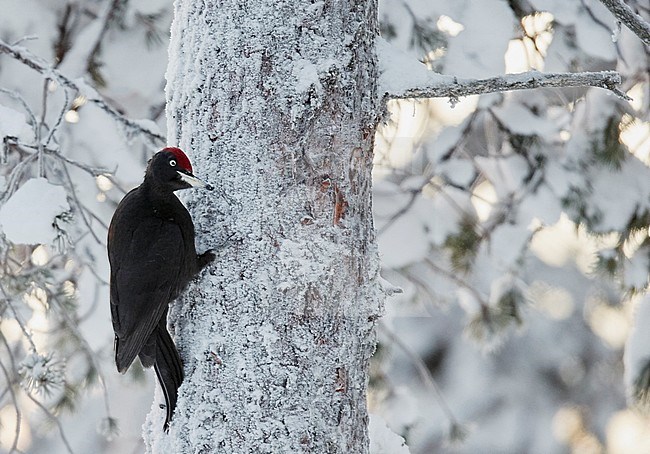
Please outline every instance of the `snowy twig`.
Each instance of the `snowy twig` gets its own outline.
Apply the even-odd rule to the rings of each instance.
[[[418,196],[422,191],[429,183],[429,180],[424,180],[426,181],[417,188],[406,191],[410,196],[409,200],[398,210],[394,213],[391,216],[378,230],[378,235],[384,234],[393,224],[395,222],[402,217],[405,213],[409,211],[416,201]]]
[[[115,172],[101,167],[92,167],[69,158],[65,156],[55,149],[45,147],[44,152],[64,162],[79,168],[94,177],[100,176],[100,175],[109,177]],[[11,144],[21,148],[28,152],[27,150],[37,150],[37,146],[33,145],[16,141]]]
[[[90,52],[87,59],[88,65],[94,59],[95,55],[99,53],[101,46],[103,40],[110,26],[112,21],[114,21],[117,11],[120,7],[123,2],[120,0],[112,0],[110,4],[103,13],[101,19],[101,27],[99,32],[95,39],[95,43]]]
[[[43,83],[41,118],[39,123],[36,127],[36,142],[38,149],[38,174],[40,178],[45,178],[45,167],[44,148],[42,137],[43,128],[45,127],[45,123],[47,111],[48,87],[50,79],[46,78]]]
[[[94,231],[85,213],[84,208],[79,199],[76,192],[72,179],[65,163],[62,163],[61,167],[62,167],[68,183],[68,187],[73,200],[77,206],[82,219],[86,226],[87,226],[88,230],[97,243],[98,244],[103,245],[102,241],[97,235]]]
[[[21,320],[18,312],[11,302],[11,300],[7,292],[2,284],[0,282],[0,291],[7,305],[13,314],[15,319],[19,326],[25,337],[29,343],[32,350],[37,350],[33,340],[31,335],[27,329],[25,323]]]
[[[623,0],[600,0],[603,5],[608,8],[613,15],[621,22],[625,25],[643,41],[646,45],[650,46],[650,24],[639,15],[634,12],[631,7],[626,4]]]
[[[461,426],[458,420],[447,403],[440,388],[431,374],[426,364],[418,354],[413,351],[393,332],[382,322],[379,326],[381,332],[385,334],[393,343],[403,351],[415,366],[421,378],[432,391],[442,410],[450,422],[452,427],[459,427]]]
[[[610,90],[620,98],[626,100],[631,99],[617,87],[621,82],[621,76],[614,71],[567,73],[542,73],[534,70],[522,73],[516,74],[508,74],[501,76],[483,79],[462,79],[453,77],[443,76],[432,72],[431,83],[426,85],[414,87],[406,87],[402,90],[385,94],[385,97],[394,99],[448,97],[454,102],[465,96],[517,90],[543,88],[561,88],[591,86]]]
[[[431,259],[425,257],[425,263],[435,272],[439,274],[463,288],[469,291],[475,298],[478,302],[482,308],[488,307],[488,303],[480,293],[472,286],[466,282],[455,273],[444,269],[435,264]]]
[[[439,317],[439,311],[435,311],[433,306],[435,301],[442,299],[434,294],[429,287],[430,285],[423,279],[416,275],[411,269],[407,268],[400,272],[418,288],[428,296],[431,303],[422,305],[427,314],[432,317]]]
[[[61,124],[66,113],[68,109],[69,103],[69,94],[67,89],[64,89],[64,93],[65,99],[58,116],[56,123],[51,127],[48,135],[45,141],[44,140],[43,148],[47,147]]]
[[[5,89],[0,87],[0,93],[3,93],[12,98],[20,104],[23,108],[28,116],[30,120],[30,124],[34,132],[34,140],[36,140],[36,132],[37,122],[36,117],[34,113],[24,98],[20,93],[11,90]]]
[[[58,426],[59,434],[69,454],[75,454],[66,436],[62,425],[60,420],[49,410],[29,392],[26,392],[27,397],[36,405]]]
[[[18,451],[17,447],[20,436],[22,417],[15,392],[13,388],[13,381],[9,372],[0,360],[0,367],[5,377],[8,390],[11,396],[16,417],[16,425],[15,432],[11,448],[10,447],[9,453],[17,452]],[[8,350],[10,359],[13,365],[13,358],[11,350],[4,336],[5,335],[0,335],[5,345]]]
[[[104,168],[95,167],[91,167],[87,165],[77,161],[71,159],[63,155],[58,151],[47,148],[46,153],[50,154],[56,158],[66,163],[74,166],[86,172],[92,176],[97,177],[101,175],[106,176],[110,175],[114,172],[108,170]]]
[[[404,191],[405,194],[409,194],[410,198],[402,207],[392,214],[390,218],[378,228],[378,235],[384,234],[390,226],[411,209],[417,200],[417,198],[427,186],[437,190],[440,194],[447,202],[451,206],[457,210],[462,216],[471,217],[471,215],[457,203],[455,199],[446,192],[445,187],[439,184],[433,179],[435,175],[433,171],[429,171],[424,175],[423,182],[415,188]],[[481,234],[484,234],[483,229],[481,225],[477,225],[476,227],[481,230]]]
[[[0,53],[4,53],[8,54],[18,61],[33,69],[46,77],[56,81],[63,86],[84,94],[85,88],[78,83],[67,77],[24,48],[19,46],[12,46],[1,40],[0,41]],[[164,136],[153,131],[126,117],[109,104],[96,93],[88,94],[88,101],[93,103],[103,110],[128,129],[133,130],[146,136],[155,143],[164,144],[166,140]]]
[[[107,417],[111,418],[108,392],[105,380],[96,355],[88,343],[85,337],[81,333],[79,329],[79,318],[72,319],[69,314],[69,313],[61,304],[56,296],[52,299],[59,304],[60,308],[59,313],[68,327],[71,333],[75,336],[88,360],[92,364],[96,371],[103,393],[104,404]]]

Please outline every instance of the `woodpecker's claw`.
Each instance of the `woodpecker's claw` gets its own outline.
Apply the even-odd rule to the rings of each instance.
[[[198,256],[199,269],[202,269],[210,263],[214,261],[216,257],[216,255],[212,249],[208,249],[208,250]]]

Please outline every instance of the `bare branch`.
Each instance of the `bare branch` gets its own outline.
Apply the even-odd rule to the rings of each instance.
[[[449,97],[452,103],[465,96],[517,90],[541,88],[561,88],[591,86],[610,90],[620,98],[626,100],[631,99],[617,87],[621,82],[621,76],[614,71],[567,73],[542,73],[535,70],[517,74],[508,74],[501,76],[483,79],[461,79],[449,76],[442,76],[432,72],[429,85],[406,88],[401,91],[393,93],[386,93],[384,97],[393,99],[420,98]]]
[[[87,96],[89,102],[93,103],[103,110],[130,131],[144,135],[155,144],[159,145],[164,144],[166,140],[164,136],[144,126],[139,122],[128,118],[111,106],[93,89],[84,83],[78,81],[74,81],[55,69],[38,57],[32,54],[25,48],[18,46],[12,46],[1,40],[0,41],[0,53],[5,53],[27,66],[33,69],[47,78],[54,80],[65,87],[72,89]]]
[[[600,0],[603,5],[622,23],[642,40],[646,45],[650,46],[650,24],[637,14],[622,0]]]
[[[42,145],[43,148],[47,147],[61,124],[70,104],[69,99],[70,95],[67,89],[64,89],[64,93],[65,99],[63,104],[60,110],[59,115],[54,126],[51,127],[48,135],[45,141]]]

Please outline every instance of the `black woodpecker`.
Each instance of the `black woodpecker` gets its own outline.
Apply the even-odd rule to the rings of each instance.
[[[113,329],[115,334],[115,362],[119,373],[125,373],[137,355],[145,368],[153,366],[166,399],[166,418],[163,429],[167,431],[176,405],[178,388],[184,379],[181,359],[166,326],[168,306],[183,290],[192,278],[215,258],[211,249],[199,255],[196,251],[194,226],[190,215],[173,191],[195,187],[211,190],[211,186],[195,177],[189,159],[180,148],[168,147],[156,153],[148,163],[143,183],[128,193],[119,204],[112,218],[108,233],[108,253],[110,265],[110,303]]]

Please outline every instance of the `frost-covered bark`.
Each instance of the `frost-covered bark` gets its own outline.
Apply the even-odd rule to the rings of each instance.
[[[377,118],[374,40],[377,33],[375,2],[344,1],[307,3],[300,1],[246,2],[231,0],[218,3],[197,1],[176,2],[167,79],[168,143],[180,145],[190,154],[196,174],[209,180],[218,189],[209,195],[194,193],[185,199],[195,220],[199,249],[220,248],[216,262],[173,308],[170,318],[185,365],[186,377],[168,437],[161,433],[163,413],[155,402],[144,437],[152,452],[319,452],[363,453],[368,451],[366,399],[367,365],[375,343],[374,323],[382,308],[378,284],[378,260],[371,216],[370,185],[373,140]]]

